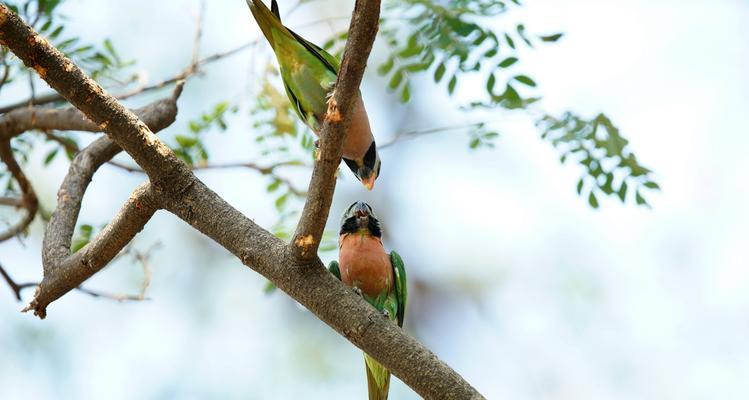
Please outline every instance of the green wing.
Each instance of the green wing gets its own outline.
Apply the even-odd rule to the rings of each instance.
[[[399,254],[395,251],[391,251],[390,258],[394,273],[395,293],[398,302],[397,317],[398,325],[402,327],[403,325],[407,303],[407,280],[404,263]]]
[[[338,74],[340,67],[338,59],[320,47],[311,42],[308,41],[293,31],[287,28],[288,31],[312,54],[321,62],[332,72],[336,75]]]
[[[329,272],[335,276],[338,280],[341,280],[340,270],[339,267],[339,263],[334,260],[329,263],[329,264],[328,268]]]

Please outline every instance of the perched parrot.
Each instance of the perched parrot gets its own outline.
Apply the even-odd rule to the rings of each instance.
[[[250,10],[277,57],[281,74],[287,94],[298,115],[318,136],[327,110],[327,102],[332,93],[339,69],[339,62],[334,56],[282,25],[276,0],[272,0],[271,10],[260,0],[246,0]],[[381,163],[360,92],[355,99],[352,109],[351,124],[342,149],[343,160],[365,187],[371,190],[380,171]]]
[[[379,222],[370,206],[363,202],[356,202],[348,208],[342,219],[339,240],[339,262],[332,261],[329,266],[330,272],[347,285],[355,288],[372,305],[402,327],[407,303],[407,284],[404,264],[400,256],[394,250],[389,254],[385,252],[381,239],[382,231]],[[370,400],[387,400],[391,373],[372,358],[364,354]]]

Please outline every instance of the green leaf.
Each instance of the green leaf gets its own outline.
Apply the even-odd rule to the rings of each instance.
[[[270,184],[266,188],[268,192],[272,192],[278,189],[282,182],[280,180],[276,179]]]
[[[593,208],[596,209],[599,207],[599,204],[597,199],[593,191],[591,191],[588,198],[589,205]]]
[[[84,224],[79,227],[79,231],[85,236],[83,237],[90,237],[92,232],[93,232],[93,226],[89,224]]]
[[[516,47],[514,41],[506,32],[504,36],[507,43],[512,49],[515,49]]]
[[[275,207],[279,210],[281,210],[287,201],[289,196],[289,192],[287,192],[280,196],[275,200]]]
[[[457,79],[455,75],[453,75],[449,82],[448,87],[448,92],[451,96],[453,94],[457,83]]]
[[[47,153],[47,154],[44,159],[43,165],[46,166],[47,166],[51,163],[58,153],[59,149],[60,148],[56,148]]]
[[[489,75],[486,84],[487,93],[492,94],[495,92],[493,90],[496,83],[496,78],[494,74],[493,73]]]
[[[558,33],[556,34],[544,36],[540,36],[540,39],[545,42],[555,42],[559,40],[564,34],[562,33]]]
[[[498,66],[502,68],[507,68],[515,64],[518,60],[518,58],[514,57],[509,57],[500,62]]]
[[[401,83],[403,79],[403,74],[402,70],[397,70],[393,75],[390,80],[389,85],[390,89],[396,89]]]
[[[379,66],[377,70],[378,74],[383,75],[385,75],[389,73],[392,69],[394,65],[394,58],[389,58],[389,59]]]
[[[519,75],[514,77],[514,79],[528,86],[532,87],[536,87],[537,85],[535,81],[529,77],[525,75]]]
[[[580,179],[577,185],[576,190],[578,195],[581,195],[584,185],[584,178],[580,178]]]
[[[436,69],[435,68],[434,79],[435,83],[439,83],[443,77],[445,73],[446,69],[444,63],[440,63]]]
[[[79,251],[81,249],[87,244],[88,244],[89,240],[79,239],[75,239],[71,244],[71,253],[75,253]]]
[[[617,190],[617,195],[622,202],[625,202],[626,198],[626,195],[628,187],[626,181],[623,181],[618,191]]]
[[[276,291],[277,290],[277,286],[271,281],[269,279],[263,289],[264,294],[269,295]]]
[[[401,102],[403,103],[407,103],[410,99],[410,88],[409,90],[410,85],[409,84],[405,84],[403,87],[401,94]]]
[[[196,138],[190,137],[182,135],[176,135],[175,138],[179,145],[184,148],[189,148],[194,146],[200,141]]]
[[[61,26],[59,26],[50,34],[50,38],[52,39],[56,39],[61,33],[63,31],[64,27],[62,24]],[[57,47],[64,47],[64,44],[68,41],[62,43]]]
[[[644,183],[644,186],[648,188],[656,190],[660,190],[660,189],[659,185],[655,182],[651,181],[647,181],[649,182]]]

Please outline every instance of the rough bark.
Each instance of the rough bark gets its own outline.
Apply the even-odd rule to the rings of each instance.
[[[308,198],[295,238],[290,246],[279,240],[228,204],[199,180],[152,132],[139,118],[125,108],[4,6],[0,3],[0,40],[52,87],[83,113],[129,154],[147,174],[150,182],[135,192],[113,223],[130,216],[136,221],[135,228],[146,222],[154,210],[163,207],[223,246],[248,266],[269,279],[354,344],[379,361],[423,397],[430,399],[466,399],[483,398],[475,389],[419,342],[395,325],[328,273],[317,256],[317,248],[328,213],[335,184],[334,174],[339,162],[341,146],[349,117],[347,111],[357,91],[377,28],[380,2],[376,0],[359,0],[356,4],[339,80],[321,134],[321,160],[315,165]],[[54,238],[45,241],[45,279],[78,279],[85,275],[78,270],[89,266],[94,256],[106,261],[112,250],[108,247],[81,250],[83,262],[71,267],[59,264],[69,256],[67,238],[77,217],[76,200],[67,203],[62,195],[56,213],[60,223]],[[49,303],[64,294],[64,290],[55,291],[43,282],[29,308],[42,317]],[[137,231],[124,226],[124,234],[109,232],[112,243],[119,244]],[[74,185],[82,188],[91,177],[84,175]]]

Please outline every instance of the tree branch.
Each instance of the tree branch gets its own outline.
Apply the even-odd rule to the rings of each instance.
[[[25,231],[28,226],[33,222],[38,210],[38,199],[32,186],[15,159],[13,155],[9,140],[4,141],[0,140],[0,161],[4,162],[9,171],[18,184],[22,194],[20,201],[20,206],[26,210],[26,215],[14,225],[4,232],[0,232],[0,243]]]
[[[359,94],[359,88],[370,52],[377,32],[380,12],[380,0],[370,0],[356,2],[349,30],[349,37],[344,51],[341,65],[334,91],[329,101],[327,113],[320,134],[320,157],[313,170],[308,192],[308,196],[293,239],[290,245],[293,253],[302,260],[310,260],[317,257],[317,251],[329,213],[336,184],[335,175],[341,160],[342,147],[350,122],[350,112]]]
[[[421,344],[327,272],[322,263],[309,248],[300,255],[299,246],[291,248],[235,209],[207,187],[139,120],[48,43],[37,35],[4,5],[0,4],[0,38],[15,54],[89,118],[104,129],[113,140],[128,152],[149,177],[151,183],[141,189],[154,204],[159,204],[214,240],[238,257],[246,265],[268,278],[354,344],[379,361],[407,384],[427,399],[479,399],[483,397],[454,371]],[[346,127],[347,113],[352,104],[348,103],[356,92],[376,28],[379,6],[378,0],[357,0],[353,16],[351,33],[339,80],[323,130],[322,139],[322,158],[315,170],[310,188],[313,204],[306,204],[299,231],[303,236],[316,234],[327,218],[334,184],[332,180],[340,159],[340,149]],[[42,286],[30,308],[42,317],[47,303],[37,301],[43,296],[54,298],[44,293],[52,288]],[[70,207],[63,191],[57,213],[64,214],[78,211],[61,211]],[[81,273],[72,269],[56,270],[49,273],[60,275]],[[50,248],[53,252],[62,254],[63,248],[58,245]],[[50,238],[67,236],[67,232],[63,231]],[[91,251],[80,251],[92,257],[97,256]]]
[[[75,108],[54,109],[38,107],[16,109],[0,117],[0,141],[6,141],[24,132],[35,129],[46,130],[101,132],[101,128],[86,118],[82,112]],[[172,123],[176,115],[176,99],[181,95],[182,85],[178,85],[170,98],[162,99],[132,111],[137,116],[155,130],[160,130]]]
[[[88,244],[76,253],[70,254],[71,242],[84,194],[93,176],[100,166],[108,161],[121,151],[120,147],[109,138],[103,137],[95,141],[76,155],[58,192],[58,204],[46,230],[43,246],[43,255],[44,277],[34,299],[27,309],[32,309],[43,318],[47,304],[78,286],[109,263],[114,256],[119,253],[144,226],[159,207],[153,199],[153,191],[148,183],[136,189],[111,223]],[[171,97],[157,101],[140,110],[145,123],[157,132],[169,126],[175,120],[177,112],[176,102],[182,90],[182,85],[178,85]]]

